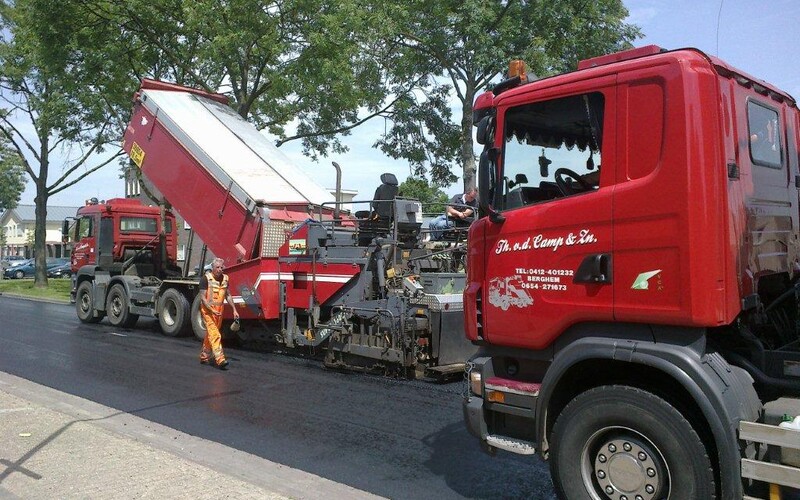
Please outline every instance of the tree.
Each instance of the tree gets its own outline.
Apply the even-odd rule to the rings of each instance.
[[[0,133],[10,144],[36,189],[34,249],[36,260],[35,286],[46,286],[46,226],[47,204],[49,197],[73,185],[91,173],[110,163],[122,153],[117,143],[126,122],[125,118],[133,88],[121,63],[123,45],[115,42],[120,34],[106,23],[79,10],[79,2],[52,0],[17,0],[0,2],[0,101],[4,110],[0,115]],[[53,172],[54,157],[64,164],[59,172]],[[113,143],[115,149],[105,154],[105,147]],[[50,172],[56,174],[56,180],[51,181]]]
[[[7,244],[7,241],[6,228],[2,227],[0,227],[0,260],[2,260],[5,256],[5,248]]]
[[[347,150],[340,138],[368,120],[385,112],[398,97],[408,92],[413,84],[393,81],[385,69],[382,51],[387,47],[378,41],[385,33],[385,12],[363,0],[277,0],[270,2],[255,0],[131,0],[124,2],[81,1],[85,8],[118,28],[127,44],[149,53],[138,73],[144,75],[159,62],[158,70],[150,75],[198,88],[227,94],[237,112],[260,129],[266,129],[279,138],[279,145],[294,140],[302,141],[305,154],[314,157]]]
[[[398,189],[398,196],[416,199],[422,203],[424,212],[439,212],[443,211],[448,199],[447,195],[436,185],[423,178],[415,177],[408,177],[405,181],[401,183]]]
[[[405,61],[394,69],[407,74],[425,74],[437,77],[426,80],[425,92],[414,94],[420,100],[393,116],[393,125],[377,145],[390,156],[407,158],[417,168],[416,174],[424,173],[426,161],[432,168],[433,181],[445,186],[452,178],[452,168],[456,160],[463,168],[464,189],[475,185],[475,164],[472,135],[472,106],[478,92],[487,89],[502,73],[511,59],[525,59],[534,74],[543,76],[576,68],[578,60],[627,48],[640,33],[637,27],[623,22],[628,13],[621,0],[442,0],[434,2],[426,0],[404,0],[396,3],[393,15],[399,58]],[[460,113],[457,124],[450,121],[450,109],[441,102],[442,95],[455,94]],[[441,146],[441,150],[430,149],[428,142]],[[458,139],[453,141],[453,127],[457,129]],[[434,158],[424,158],[425,151]]]
[[[11,146],[7,138],[0,133],[0,215],[6,210],[15,208],[18,202],[25,185],[25,174],[24,167],[18,156]],[[2,245],[0,245],[0,252],[2,249]]]

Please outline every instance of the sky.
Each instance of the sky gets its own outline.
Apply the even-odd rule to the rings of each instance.
[[[800,0],[623,0],[629,12],[628,22],[638,25],[644,36],[633,43],[637,47],[653,44],[669,49],[694,47],[716,56],[748,74],[771,83],[800,100]],[[335,170],[330,164],[336,160],[342,167],[342,189],[359,191],[355,200],[370,200],[383,172],[392,172],[401,182],[410,175],[407,163],[387,158],[372,146],[384,127],[383,120],[372,120],[344,140],[350,149],[347,153],[334,155],[314,162],[303,155],[299,141],[290,142],[279,148],[305,172],[326,188],[335,187]],[[124,196],[124,184],[114,163],[89,176],[77,184],[49,198],[49,206],[80,206],[89,198],[105,199]],[[19,202],[31,205],[36,192],[30,180]],[[445,191],[451,195],[461,191],[461,179]],[[61,174],[54,167],[51,182]]]

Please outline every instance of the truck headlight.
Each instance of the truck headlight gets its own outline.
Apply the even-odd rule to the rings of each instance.
[[[470,387],[472,394],[482,397],[482,381],[481,372],[474,369],[469,372],[469,377]]]

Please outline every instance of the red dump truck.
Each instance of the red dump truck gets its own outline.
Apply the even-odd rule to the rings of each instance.
[[[242,320],[238,335],[244,339],[274,342],[283,347],[310,348],[324,355],[325,365],[336,368],[418,376],[442,376],[461,372],[474,347],[464,338],[462,297],[466,274],[458,264],[464,245],[456,241],[432,248],[424,242],[420,202],[396,197],[399,183],[393,174],[383,174],[381,185],[361,218],[343,212],[334,197],[291,163],[265,136],[229,108],[225,96],[146,79],[134,98],[133,115],[124,135],[124,149],[147,181],[177,211],[216,256],[224,260],[233,298]],[[171,212],[134,201],[117,199],[79,209],[74,241],[76,313],[82,322],[95,322],[107,317],[113,326],[130,327],[142,316],[158,317],[163,333],[176,336],[191,330],[201,339],[206,332],[199,311],[198,280],[183,278],[175,263],[175,220]]]
[[[744,495],[778,495],[782,487],[800,488],[800,432],[777,425],[783,415],[800,415],[800,335],[798,314],[800,229],[798,212],[800,121],[796,101],[785,92],[696,49],[669,50],[648,46],[579,62],[577,71],[537,80],[514,63],[509,78],[476,99],[474,110],[478,142],[486,145],[479,162],[479,195],[484,215],[469,232],[467,284],[464,295],[466,336],[479,347],[467,366],[469,390],[463,406],[466,424],[486,450],[539,455],[550,461],[552,479],[559,496],[570,499],[740,498]]]

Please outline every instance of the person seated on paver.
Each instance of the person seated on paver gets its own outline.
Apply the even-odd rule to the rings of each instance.
[[[444,213],[431,220],[429,224],[432,239],[437,240],[441,239],[444,231],[456,227],[468,227],[474,220],[477,209],[477,188],[471,187],[465,193],[453,196],[450,200],[446,208]]]

